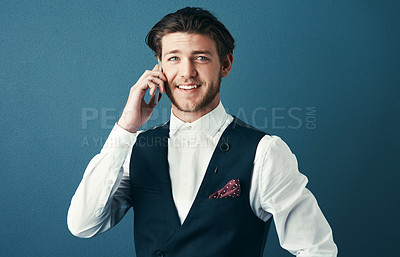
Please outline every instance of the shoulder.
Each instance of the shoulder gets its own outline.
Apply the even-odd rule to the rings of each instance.
[[[134,151],[138,149],[145,148],[164,147],[166,146],[168,142],[169,128],[169,121],[165,123],[155,127],[145,130],[138,131],[138,133],[135,144],[133,149]]]
[[[141,137],[147,136],[151,136],[159,134],[163,134],[167,133],[168,136],[169,128],[169,121],[168,121],[164,123],[148,129],[144,130],[142,130],[138,131],[138,136],[143,136]]]
[[[278,136],[274,135],[268,135],[268,134],[263,136],[259,142],[256,153],[255,162],[264,160],[269,159],[269,161],[280,162],[284,163],[291,159],[295,159],[295,157],[291,150],[285,141]]]
[[[234,116],[233,115],[233,120],[231,125],[233,130],[240,131],[246,133],[246,137],[248,135],[253,135],[258,137],[262,137],[267,134],[267,135],[269,134],[256,128],[247,123],[244,122],[238,118]]]

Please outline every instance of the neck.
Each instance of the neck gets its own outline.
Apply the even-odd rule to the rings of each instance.
[[[219,99],[217,102],[212,105],[210,105],[206,106],[199,110],[195,112],[187,112],[179,110],[176,106],[172,105],[172,113],[179,119],[186,123],[191,123],[195,121],[214,110],[218,105],[219,103]]]

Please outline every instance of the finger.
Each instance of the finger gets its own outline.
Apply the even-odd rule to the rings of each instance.
[[[168,79],[164,73],[165,72],[160,71],[159,74],[159,76],[158,77],[164,81],[167,82],[168,80]]]
[[[165,86],[166,87],[168,82],[166,80],[165,82],[162,80],[160,80],[160,83],[158,83],[160,91],[162,94],[166,92]]]
[[[158,85],[161,93],[165,93],[165,87],[164,83],[165,85],[164,81],[158,78],[154,77],[153,77],[149,79],[151,81]]]
[[[165,84],[164,83],[164,81],[157,77],[149,77],[149,80],[159,85]]]
[[[153,71],[146,71],[148,77],[149,76],[157,77],[166,82],[168,80],[164,73],[160,71],[155,71],[151,70]]]
[[[163,72],[157,70],[157,66],[159,65],[157,65],[152,69],[154,70],[146,70],[139,79],[138,82],[144,80],[150,76],[157,77],[163,80],[163,81],[167,81],[167,78]]]
[[[155,83],[151,81],[147,81],[149,82],[147,83],[149,88],[150,88],[149,93],[152,97],[153,96],[156,89],[158,85]]]

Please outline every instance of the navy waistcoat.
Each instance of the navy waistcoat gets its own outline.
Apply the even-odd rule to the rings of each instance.
[[[266,223],[259,219],[251,209],[249,199],[249,191],[255,154],[258,143],[265,133],[255,129],[244,123],[235,117],[233,122],[224,131],[215,149],[193,204],[182,226],[173,200],[167,155],[168,148],[169,122],[163,125],[144,132],[139,135],[132,151],[130,166],[130,171],[134,216],[134,234],[136,253],[138,257],[162,256],[179,257],[257,257],[262,256],[271,219]],[[218,199],[209,199],[210,195],[222,188],[232,179],[239,179],[241,187],[241,195],[238,197]]]

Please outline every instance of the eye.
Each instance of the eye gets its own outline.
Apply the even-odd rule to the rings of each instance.
[[[175,57],[171,57],[167,60],[170,61],[177,61],[178,59],[178,57],[174,56]]]
[[[195,59],[202,62],[206,62],[209,61],[209,58],[208,58],[204,56],[197,56]]]

